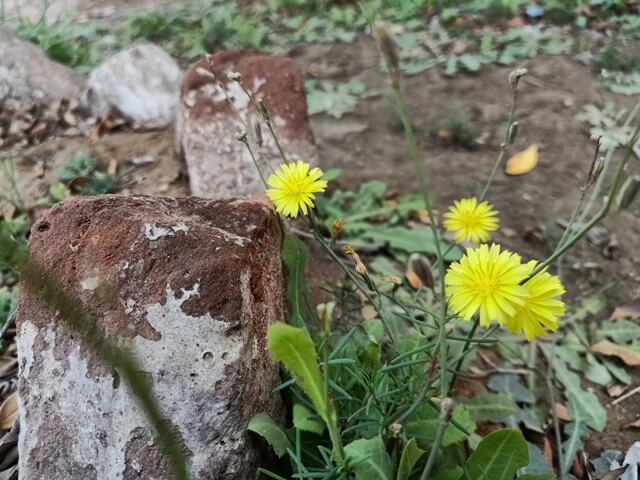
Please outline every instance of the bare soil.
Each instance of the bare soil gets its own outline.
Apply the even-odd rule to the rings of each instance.
[[[592,70],[568,56],[542,56],[522,64],[531,72],[522,83],[516,116],[520,124],[520,132],[513,149],[514,153],[536,142],[540,148],[540,161],[536,169],[523,176],[509,177],[499,172],[489,197],[500,212],[503,228],[494,239],[527,258],[543,258],[550,253],[550,247],[539,235],[540,229],[560,219],[568,219],[578,199],[593,157],[594,149],[586,128],[575,117],[584,105],[611,98],[620,107],[630,107],[634,100],[602,91]],[[407,79],[405,85],[434,203],[443,209],[455,199],[478,193],[493,164],[503,135],[511,94],[507,79],[510,68],[486,66],[477,74],[446,78],[437,68]],[[398,121],[383,93],[387,85],[373,42],[361,40],[353,44],[295,46],[289,53],[305,70],[333,80],[360,79],[371,89],[382,93],[360,101],[356,111],[339,120],[322,115],[311,118],[323,168],[340,168],[343,172],[336,183],[343,188],[356,188],[359,183],[371,179],[382,179],[394,190],[412,193],[417,187],[412,167],[406,157],[403,137]],[[183,164],[173,154],[173,132],[160,132],[106,135],[95,144],[80,138],[54,140],[28,150],[21,155],[19,179],[31,198],[40,198],[56,168],[73,153],[88,150],[106,166],[115,159],[122,173],[131,157],[151,154],[157,161],[129,172],[134,183],[126,188],[130,192],[169,195],[188,194]],[[613,236],[615,248],[607,250],[584,241],[566,256],[564,272],[569,300],[583,297],[613,281],[615,286],[609,290],[610,309],[590,321],[604,320],[614,306],[640,300],[640,220],[640,202],[636,200],[629,210],[618,213],[605,221],[603,233],[610,247]],[[587,441],[587,450],[594,453],[613,448],[625,451],[640,435],[628,426],[640,416],[640,394],[614,407],[608,406],[609,422],[604,433],[593,433]],[[442,144],[431,133],[455,104],[468,105],[472,110],[475,123],[487,140],[472,151],[455,145]],[[319,252],[313,256],[310,269],[313,299],[319,300],[323,296],[320,288],[338,275]],[[43,160],[47,170],[43,178],[34,178],[34,166]],[[602,387],[591,385],[606,406],[611,400]],[[640,366],[632,370],[633,387],[640,382]],[[640,162],[632,162],[637,173]]]

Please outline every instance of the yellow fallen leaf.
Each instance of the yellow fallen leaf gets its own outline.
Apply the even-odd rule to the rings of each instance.
[[[369,320],[377,317],[377,312],[376,310],[372,305],[368,304],[364,306],[363,306],[361,310],[362,315],[365,320]]]
[[[513,155],[507,162],[505,168],[505,172],[509,175],[521,175],[529,172],[538,164],[538,146],[535,143],[526,149]]]
[[[627,366],[640,366],[640,351],[633,350],[629,348],[619,345],[607,340],[601,340],[591,346],[591,352],[598,353],[608,356],[614,356],[620,358]]]
[[[628,319],[635,319],[640,318],[640,304],[633,304],[631,305],[624,305],[616,307],[609,319],[611,320]]]
[[[18,414],[17,396],[17,392],[15,392],[6,398],[0,407],[0,429],[4,430],[8,430],[12,428],[17,418]]]

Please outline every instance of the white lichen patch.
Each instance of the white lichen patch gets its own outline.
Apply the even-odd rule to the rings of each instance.
[[[186,233],[190,229],[183,223],[179,223],[173,226],[167,227],[160,226],[154,223],[144,223],[144,234],[147,239],[154,241],[164,237],[171,236],[175,236],[177,232],[182,232]]]
[[[136,429],[140,427],[150,430],[143,413],[123,382],[115,388],[112,375],[96,376],[89,370],[87,361],[78,345],[61,361],[56,359],[61,354],[55,327],[39,328],[29,321],[24,321],[17,340],[26,398],[20,397],[21,431],[19,445],[21,478],[37,478],[34,473],[39,444],[59,440],[39,438],[38,431],[54,417],[59,417],[72,440],[71,452],[74,464],[94,466],[98,480],[121,480],[124,475],[126,447]],[[167,285],[165,302],[145,305],[146,320],[162,336],[158,342],[138,336],[123,341],[130,348],[153,383],[154,392],[163,414],[178,430],[191,454],[190,469],[194,480],[210,465],[216,432],[244,431],[244,425],[231,425],[235,418],[226,414],[226,401],[219,397],[214,386],[225,379],[225,368],[239,361],[245,347],[238,337],[227,333],[228,323],[217,321],[208,314],[194,317],[181,311],[184,302],[199,295],[200,286],[197,282],[191,289],[183,289],[177,294]],[[252,299],[249,287],[249,272],[241,274],[241,292],[243,304],[238,320],[250,315]],[[130,465],[134,470],[144,472],[145,465],[134,459]]]
[[[238,246],[243,247],[252,240],[250,238],[241,236],[217,227],[211,227],[217,232],[221,235],[224,240],[228,242],[231,242]]]

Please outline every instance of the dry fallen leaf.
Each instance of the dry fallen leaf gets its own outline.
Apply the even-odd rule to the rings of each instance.
[[[559,419],[566,422],[570,422],[572,419],[568,412],[567,408],[563,405],[560,403],[556,403],[555,406],[555,411],[558,418]]]
[[[508,160],[505,167],[505,172],[509,175],[521,175],[530,172],[538,164],[538,146],[535,143],[525,150],[517,153]]]
[[[628,426],[632,428],[636,428],[640,429],[640,419],[639,419],[635,421],[630,423]]]
[[[4,430],[8,430],[12,428],[17,418],[18,414],[17,395],[17,391],[8,396],[4,401],[0,407],[0,429]]]
[[[363,306],[361,310],[362,317],[366,320],[370,320],[377,317],[377,313],[376,309],[370,304],[366,304],[368,305]]]
[[[410,286],[414,289],[418,289],[420,288],[422,283],[418,275],[414,272],[410,270],[406,270],[405,277]]]
[[[614,356],[620,358],[627,366],[640,366],[640,352],[628,348],[614,343],[608,340],[601,340],[591,346],[591,352],[598,353],[608,356]]]
[[[425,286],[427,288],[434,288],[434,280],[429,261],[422,254],[414,253],[409,258],[406,275],[407,279],[413,288],[417,289],[421,286]],[[417,276],[417,282],[415,281]]]
[[[44,176],[45,172],[45,164],[43,160],[39,160],[33,165],[32,170],[33,175],[37,178],[41,178]]]
[[[640,304],[633,304],[631,305],[626,305],[620,306],[615,308],[609,319],[611,320],[628,319],[640,319]]]

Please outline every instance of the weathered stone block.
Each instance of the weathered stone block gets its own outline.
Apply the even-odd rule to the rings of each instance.
[[[257,98],[262,99],[270,111],[274,129],[286,153],[291,160],[301,159],[311,163],[317,163],[317,152],[308,117],[303,75],[290,59],[263,54],[250,50],[218,52],[197,62],[185,74],[181,87],[176,129],[177,148],[183,153],[188,169],[192,194],[212,198],[221,198],[229,196],[254,197],[265,190],[245,145],[237,140],[237,134],[244,131],[251,134],[260,117],[239,83],[228,78],[228,73],[240,73],[243,86]],[[263,145],[261,154],[254,152],[266,177],[281,161],[278,149],[264,126],[262,130]],[[212,73],[215,78],[202,74],[203,70]]]
[[[193,479],[227,480],[256,478],[257,455],[246,432],[248,419],[262,410],[277,416],[281,402],[271,391],[278,382],[278,370],[266,350],[266,326],[283,318],[280,230],[273,212],[257,203],[235,200],[213,201],[195,198],[167,198],[104,196],[69,200],[48,211],[32,228],[29,251],[96,318],[103,331],[121,345],[132,349],[152,383],[163,415],[181,439]],[[144,416],[122,380],[66,329],[61,319],[26,285],[22,285],[17,320],[20,369],[19,396],[21,427],[19,446],[21,478],[32,480],[158,480],[171,478]],[[117,301],[100,293],[102,284],[116,288]]]
[[[82,103],[95,117],[112,111],[124,116],[135,123],[156,126],[165,126],[174,123],[178,101],[178,93],[182,72],[176,61],[160,47],[152,44],[141,44],[119,52],[108,59],[89,74],[87,87],[82,97]]]

